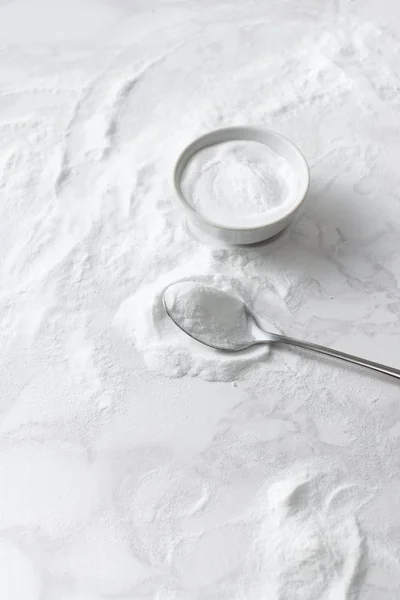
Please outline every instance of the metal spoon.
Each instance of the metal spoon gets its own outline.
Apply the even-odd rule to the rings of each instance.
[[[242,301],[223,292],[227,297],[240,304],[246,319],[247,326],[244,337],[239,340],[218,337],[217,343],[211,329],[201,328],[193,329],[187,319],[182,319],[178,311],[174,310],[174,305],[168,293],[172,285],[163,292],[163,304],[168,315],[177,326],[188,335],[199,342],[214,349],[232,352],[237,352],[261,344],[281,343],[316,352],[362,366],[383,373],[400,380],[400,370],[327,347],[307,342],[264,330],[253,313]]]

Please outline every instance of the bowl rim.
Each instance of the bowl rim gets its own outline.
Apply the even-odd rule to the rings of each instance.
[[[296,211],[304,201],[310,186],[310,174],[307,162],[303,154],[291,140],[278,132],[261,127],[251,126],[233,126],[213,130],[195,139],[183,149],[175,163],[173,171],[173,186],[180,202],[193,219],[214,228],[228,232],[253,232],[265,229],[286,219]],[[296,172],[300,172],[302,184],[298,192],[296,201],[289,204],[286,211],[282,211],[277,218],[270,218],[254,226],[230,226],[218,222],[206,217],[191,206],[184,196],[181,187],[181,178],[184,170],[191,158],[201,150],[211,146],[229,141],[257,141],[268,146],[266,142],[268,138],[274,138],[285,145],[291,152],[295,154],[301,166]]]

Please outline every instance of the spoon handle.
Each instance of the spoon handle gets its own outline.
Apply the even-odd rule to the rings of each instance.
[[[375,362],[371,361],[346,353],[320,345],[303,341],[278,334],[271,334],[271,338],[270,341],[274,342],[287,344],[333,357],[371,369],[380,372],[400,380],[400,370]]]

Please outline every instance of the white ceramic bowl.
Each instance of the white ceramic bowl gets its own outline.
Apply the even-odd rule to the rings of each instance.
[[[209,236],[230,244],[252,244],[263,241],[277,234],[289,225],[306,196],[309,186],[309,170],[305,158],[293,143],[283,136],[275,132],[253,127],[231,127],[213,131],[197,139],[184,149],[178,159],[174,169],[173,180],[175,190],[194,227]],[[190,159],[202,149],[221,143],[238,140],[245,141],[254,141],[264,144],[287,160],[297,177],[297,186],[288,203],[284,204],[278,214],[274,211],[273,216],[266,213],[260,216],[260,222],[255,226],[231,227],[215,222],[205,217],[194,209],[184,195],[181,186],[181,179],[184,171]]]

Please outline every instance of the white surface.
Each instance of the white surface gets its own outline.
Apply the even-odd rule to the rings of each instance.
[[[161,600],[263,600],[267,598],[397,600],[400,592],[400,388],[396,383],[353,368],[282,349],[244,362],[240,371],[226,363],[226,383],[203,381],[194,349],[186,354],[188,377],[170,378],[160,374],[161,364],[150,365],[147,344],[151,327],[173,352],[179,345],[179,332],[158,331],[158,294],[179,273],[209,281],[235,280],[253,298],[255,309],[287,332],[398,366],[400,353],[399,250],[400,231],[398,94],[400,65],[399,7],[394,0],[370,1],[196,2],[54,2],[17,0],[0,4],[0,260],[1,396],[0,449],[0,597],[15,600],[99,600],[103,597]],[[174,159],[190,140],[215,127],[255,123],[284,133],[303,150],[311,166],[312,191],[293,228],[264,247],[230,250],[203,246],[187,235],[169,185]],[[215,374],[217,357],[211,356],[207,368]],[[167,374],[182,376],[181,366]]]

